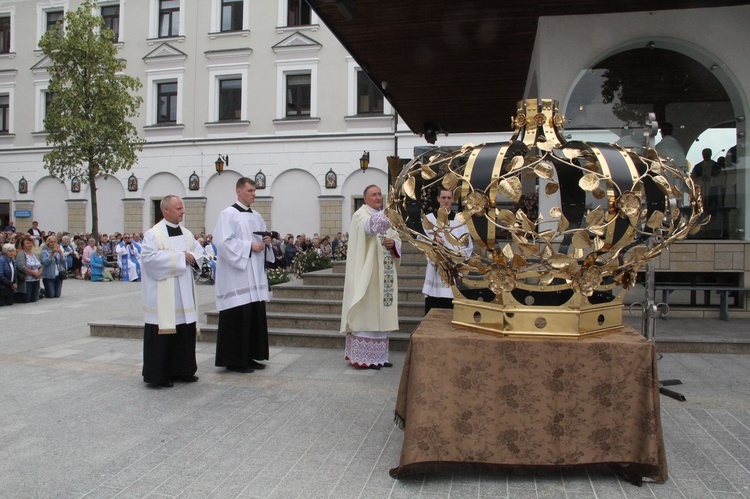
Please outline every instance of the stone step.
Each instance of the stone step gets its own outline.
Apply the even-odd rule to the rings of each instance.
[[[292,281],[287,283],[276,285],[272,287],[273,296],[272,300],[277,298],[330,299],[338,300],[340,303],[343,298],[343,284],[337,286],[331,285],[315,285],[303,284],[298,281]],[[411,302],[424,301],[424,296],[421,292],[422,284],[417,287],[406,287],[399,283],[399,302]]]
[[[340,333],[338,329],[330,330],[312,330],[289,328],[269,328],[269,345],[274,346],[284,346],[314,348],[345,349],[345,335]],[[90,336],[119,338],[142,339],[144,326],[142,322],[111,322],[99,321],[89,323]],[[410,333],[392,332],[389,335],[390,350],[395,351],[405,351],[409,343]],[[203,342],[216,342],[217,328],[216,324],[204,324],[200,327],[201,335],[198,341]]]
[[[281,298],[274,296],[272,300],[268,303],[266,308],[267,312],[290,313],[308,313],[341,314],[342,301],[333,299],[327,300],[323,299],[287,298]],[[398,306],[399,316],[419,317],[423,317],[424,313],[424,301],[412,302],[399,301]],[[207,322],[212,323],[210,317]]]
[[[294,329],[317,330],[339,330],[341,318],[340,304],[338,311],[331,313],[323,313],[319,311],[312,313],[306,313],[283,311],[272,311],[267,308],[267,321],[269,329]],[[402,332],[411,333],[422,320],[423,316],[403,316],[399,315],[399,324]],[[206,312],[206,324],[212,326],[218,324],[219,315],[217,311]]]
[[[337,273],[320,271],[303,275],[303,281],[305,285],[310,285],[314,286],[318,285],[327,286],[344,286],[344,273]],[[417,287],[421,288],[424,282],[424,274],[419,274],[411,275],[407,274],[403,275],[399,273],[398,278],[398,283],[399,287],[403,286],[408,287]]]
[[[426,265],[426,261],[423,256],[422,261],[416,262],[401,262],[398,269],[399,279],[403,275],[410,275],[408,276],[418,275],[424,277]],[[345,273],[346,263],[345,261],[334,261],[332,264],[332,272],[343,274]],[[303,274],[303,278],[308,275],[310,274]]]
[[[273,346],[281,346],[340,349],[344,348],[345,335],[339,333],[337,329],[321,330],[315,330],[292,328],[269,328],[269,344]],[[713,353],[750,354],[750,342],[727,342],[715,341],[708,337],[700,341],[684,338],[662,338],[657,341],[657,350],[663,353]],[[121,338],[142,339],[144,326],[142,322],[121,322],[98,321],[89,323],[90,336]],[[408,345],[410,334],[401,332],[389,333],[391,351],[404,351]],[[201,326],[200,342],[215,342],[217,325],[205,324]]]

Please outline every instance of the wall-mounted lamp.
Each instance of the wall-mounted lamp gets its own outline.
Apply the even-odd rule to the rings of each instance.
[[[717,64],[713,64],[708,68],[712,71],[713,71],[717,70],[719,66]]]
[[[359,160],[360,164],[360,167],[363,173],[369,166],[370,156],[370,152],[364,151],[362,156],[361,156]]]
[[[199,190],[200,186],[200,180],[195,171],[190,175],[189,180],[189,190],[194,191]]]
[[[222,156],[220,153],[215,163],[215,167],[218,174],[220,175],[223,170],[225,165],[229,166],[229,159],[228,155]]]
[[[655,43],[653,41],[649,41],[646,45],[646,48],[649,49],[654,49],[655,47]]]
[[[18,189],[19,193],[24,194],[28,193],[28,184],[26,179],[22,176],[23,177],[19,180]]]

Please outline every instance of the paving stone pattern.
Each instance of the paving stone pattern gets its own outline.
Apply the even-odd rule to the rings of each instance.
[[[393,369],[357,370],[347,365],[340,350],[273,347],[267,370],[246,375],[226,372],[213,366],[214,343],[198,344],[199,382],[166,389],[146,388],[141,377],[141,344],[139,340],[89,337],[87,321],[108,319],[139,320],[140,287],[137,283],[93,283],[68,280],[60,299],[0,308],[0,419],[0,498],[230,498],[234,497],[309,498],[750,498],[750,356],[726,354],[665,354],[659,365],[661,378],[680,378],[684,384],[674,388],[687,396],[685,404],[662,396],[662,414],[670,475],[669,482],[636,487],[608,472],[586,471],[498,475],[466,474],[427,475],[399,481],[390,478],[387,471],[398,464],[403,435],[393,422],[393,412],[404,352],[392,353]],[[711,331],[713,322],[706,319],[687,321],[681,327],[697,331]],[[198,286],[204,311],[210,310],[213,287]],[[735,335],[747,334],[743,321],[731,321]]]

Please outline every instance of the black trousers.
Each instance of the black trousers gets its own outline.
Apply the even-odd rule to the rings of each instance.
[[[144,360],[142,374],[145,383],[162,383],[168,381],[173,377],[178,376],[184,377],[193,376],[197,370],[197,365],[195,356],[196,342],[196,322],[176,325],[176,334],[159,334],[159,327],[154,324],[145,324],[144,333],[143,360]]]
[[[449,309],[453,309],[453,298],[443,298],[427,296],[425,298],[425,316],[432,308]]]

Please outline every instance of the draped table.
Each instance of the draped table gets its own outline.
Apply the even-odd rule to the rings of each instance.
[[[399,466],[389,472],[395,478],[427,472],[453,470],[462,465],[487,468],[610,465],[632,483],[641,483],[643,476],[662,483],[668,478],[660,415],[659,387],[654,345],[626,325],[621,332],[575,340],[505,338],[456,328],[451,324],[452,310],[432,309],[412,335],[405,359],[396,406],[396,417],[404,429],[404,439]]]

